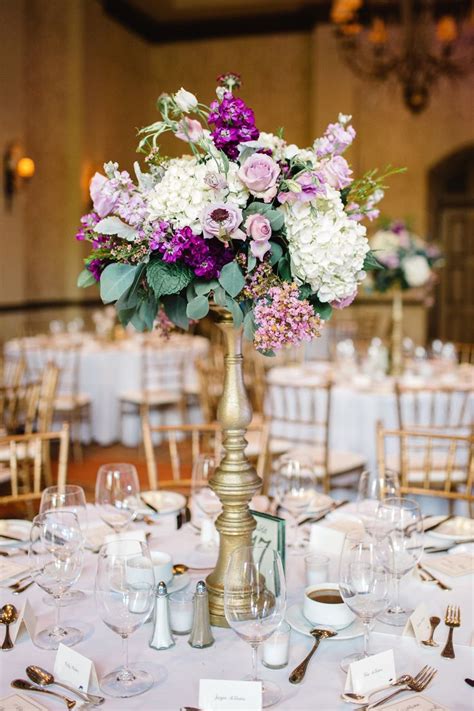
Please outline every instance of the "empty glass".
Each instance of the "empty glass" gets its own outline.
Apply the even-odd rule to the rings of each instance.
[[[195,458],[192,473],[191,495],[194,503],[205,515],[209,523],[209,527],[213,526],[216,519],[222,509],[221,502],[213,490],[209,487],[209,481],[212,477],[216,468],[216,464],[214,456],[207,454],[202,454]],[[218,544],[210,531],[206,540],[201,540],[196,549],[204,552],[217,550]],[[203,533],[209,533],[206,529]]]
[[[96,480],[95,495],[95,504],[100,517],[108,525],[117,533],[125,530],[133,519],[139,504],[140,489],[137,471],[133,464],[123,463],[101,465],[99,469]]]
[[[400,496],[400,486],[398,473],[390,470],[385,470],[384,474],[373,473],[369,471],[364,471],[361,475],[359,480],[356,507],[357,513],[363,524],[367,532],[373,534],[377,523],[377,514],[379,502],[387,498]]]
[[[313,462],[308,458],[303,457],[293,458],[289,456],[281,459],[278,473],[276,479],[276,494],[279,505],[290,514],[291,530],[288,542],[288,548],[294,552],[304,552],[305,545],[298,523],[298,518],[307,512],[314,498],[316,491],[317,478]]]

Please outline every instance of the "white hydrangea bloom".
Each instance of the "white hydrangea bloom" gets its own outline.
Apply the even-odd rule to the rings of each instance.
[[[237,174],[238,168],[236,164],[230,163],[227,179],[227,187],[217,193],[206,183],[205,178],[210,171],[216,172],[221,170],[221,164],[212,158],[204,163],[199,163],[195,156],[186,156],[179,158],[171,159],[168,164],[161,180],[155,187],[149,201],[151,214],[149,220],[165,220],[169,222],[176,228],[190,227],[196,235],[201,233],[200,215],[203,207],[213,202],[227,200],[240,206],[245,206],[249,196],[248,191],[240,180]]]
[[[303,163],[309,163],[311,167],[316,168],[317,166],[317,159],[316,155],[313,150],[309,149],[310,148],[301,149],[295,144],[290,144],[286,146],[284,153],[284,157],[286,160],[297,159]]]
[[[401,266],[406,280],[409,286],[413,288],[420,287],[426,284],[430,278],[431,274],[431,269],[426,258],[422,255],[414,255],[406,258],[402,261]]]
[[[260,148],[269,149],[273,152],[273,158],[277,161],[285,159],[285,151],[287,144],[285,140],[272,133],[264,132],[260,132],[258,139],[253,143]]]
[[[369,250],[365,227],[349,218],[345,212],[338,191],[330,190],[327,199],[319,199],[305,203],[301,202],[287,203],[280,208],[284,212],[292,266],[292,272],[295,277],[309,284],[322,302],[329,302],[346,298],[353,294],[359,283],[364,277],[363,266],[365,256]]]

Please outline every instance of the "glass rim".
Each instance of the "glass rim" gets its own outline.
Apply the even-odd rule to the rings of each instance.
[[[135,539],[125,539],[120,538],[108,541],[103,543],[100,548],[98,555],[99,556],[105,557],[107,553],[107,549],[112,546],[117,546],[117,544],[138,544],[143,552],[148,553],[147,557],[151,560],[151,552],[146,541],[142,541]],[[137,555],[137,551],[132,551],[118,550],[117,552],[109,555],[116,557],[128,557]]]
[[[406,508],[420,509],[420,506],[417,501],[409,497],[400,496],[398,497],[394,497],[388,497],[384,499],[379,502],[379,507],[387,507],[393,506],[395,502],[400,503],[402,507],[407,504]]]
[[[128,468],[132,469],[137,472],[137,469],[135,465],[131,463],[127,462],[113,462],[109,463],[101,464],[98,469],[98,472],[102,470],[103,469],[105,470],[109,468],[114,469],[112,468],[117,468],[121,467]]]
[[[309,553],[304,556],[305,563],[310,559],[319,559],[320,561],[324,561],[324,565],[325,564],[330,562],[330,558],[327,556],[321,553]]]

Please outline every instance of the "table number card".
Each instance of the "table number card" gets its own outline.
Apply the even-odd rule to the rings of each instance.
[[[225,680],[201,679],[199,691],[199,707],[208,711],[261,711],[262,707],[262,683],[258,682]]]
[[[387,711],[450,711],[447,707],[418,694],[417,695],[409,697],[389,705],[384,705],[383,708]]]
[[[56,656],[54,667],[54,675],[60,680],[71,685],[80,690],[87,691],[97,691],[99,687],[97,675],[94,663],[88,658],[82,655],[76,651],[60,643]]]
[[[443,556],[432,561],[430,560],[428,564],[425,563],[426,567],[434,570],[450,577],[457,577],[474,573],[474,555],[467,553],[458,553],[456,554]]]
[[[410,616],[402,633],[403,636],[414,637],[419,645],[424,640],[429,639],[431,630],[431,627],[429,619],[429,614],[425,604],[421,603],[416,608]]]
[[[32,606],[27,598],[19,611],[17,619],[14,624],[10,625],[10,634],[13,644],[28,635],[33,640],[35,636],[37,623],[37,619]]]
[[[365,694],[388,685],[396,677],[394,653],[392,649],[387,651],[374,655],[352,663],[349,668],[347,675],[345,689],[346,692],[351,691],[360,694]]]
[[[31,699],[18,694],[13,694],[0,700],[0,711],[48,711],[46,707]]]
[[[283,570],[285,570],[285,520],[279,517],[264,513],[250,510],[250,512],[254,518],[257,525],[254,531],[252,541],[253,546],[262,546],[278,552],[282,561]]]

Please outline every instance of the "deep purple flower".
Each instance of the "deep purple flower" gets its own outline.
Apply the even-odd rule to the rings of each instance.
[[[254,113],[245,103],[242,99],[234,97],[231,92],[226,92],[220,103],[216,100],[211,103],[210,107],[211,111],[208,117],[208,123],[215,126],[211,133],[215,146],[224,151],[230,158],[234,159],[238,157],[237,143],[258,139],[259,132],[255,125]]]
[[[99,282],[102,271],[105,265],[103,260],[97,259],[93,259],[88,263],[86,268],[92,275],[97,282]]]

